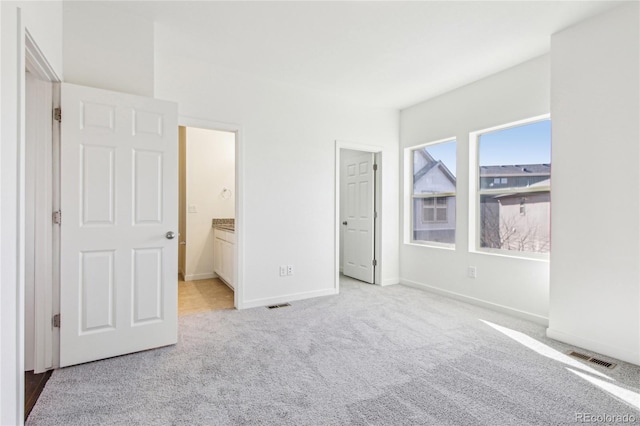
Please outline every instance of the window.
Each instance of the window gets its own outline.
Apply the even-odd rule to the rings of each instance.
[[[477,134],[478,169],[478,230],[479,248],[488,250],[517,251],[531,253],[548,253],[550,249],[550,232],[551,124],[549,118],[516,125],[510,125]]]
[[[421,146],[411,150],[412,172],[412,204],[412,241],[420,242],[455,244],[456,176],[456,140],[447,140]]]
[[[431,198],[423,198],[422,222],[424,223],[447,222],[447,197],[433,197]]]

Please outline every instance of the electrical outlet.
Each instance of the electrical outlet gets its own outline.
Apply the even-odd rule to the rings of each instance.
[[[293,275],[294,273],[293,265],[287,265],[286,274],[289,276]]]
[[[285,265],[281,265],[279,268],[279,273],[281,277],[287,275],[287,267]]]
[[[469,266],[468,269],[468,277],[471,278],[476,278],[477,274],[477,271],[475,266]]]

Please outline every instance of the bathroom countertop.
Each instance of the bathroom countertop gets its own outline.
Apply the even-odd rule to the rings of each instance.
[[[235,230],[235,219],[233,218],[215,218],[213,219],[212,220],[212,227],[215,228],[227,231],[234,232]]]

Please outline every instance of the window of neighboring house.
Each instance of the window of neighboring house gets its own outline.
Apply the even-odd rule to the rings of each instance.
[[[474,134],[477,138],[478,170],[477,196],[478,216],[477,236],[479,249],[491,251],[513,251],[529,253],[548,253],[550,249],[550,233],[551,123],[549,118],[521,122],[516,125],[508,125]],[[494,185],[499,181],[500,185]]]
[[[426,243],[440,243],[449,245],[455,243],[456,174],[456,140],[446,140],[424,145],[411,149],[412,173],[412,223],[411,233],[413,242]]]
[[[422,222],[426,223],[447,222],[447,197],[434,197],[430,198],[423,198]]]

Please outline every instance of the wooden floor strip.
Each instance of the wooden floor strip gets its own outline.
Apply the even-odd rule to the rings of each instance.
[[[29,415],[40,395],[46,383],[53,372],[53,369],[41,374],[36,374],[32,371],[25,372],[25,407],[24,414],[25,422]]]

